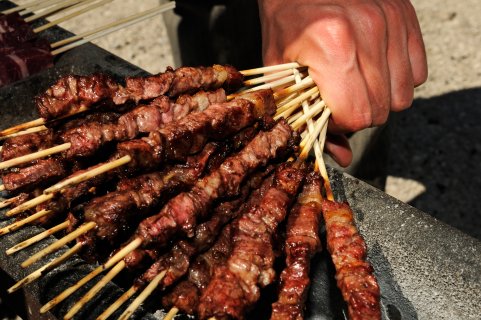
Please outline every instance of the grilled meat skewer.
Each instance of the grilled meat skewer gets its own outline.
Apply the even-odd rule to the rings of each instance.
[[[243,214],[234,224],[233,248],[230,256],[225,265],[216,268],[214,275],[201,297],[198,311],[201,320],[213,317],[219,320],[224,319],[243,319],[245,314],[260,297],[260,287],[266,286],[274,281],[275,275],[273,268],[274,261],[273,236],[276,232],[279,224],[284,220],[289,207],[305,177],[305,169],[295,167],[300,164],[287,163],[280,166],[275,173],[273,185],[264,195],[258,206],[251,208]]]
[[[76,155],[85,156],[89,154],[82,154],[77,151],[87,150],[91,153],[105,143],[113,139],[117,141],[132,139],[142,133],[147,133],[161,127],[166,123],[177,120],[191,112],[204,110],[209,104],[225,102],[226,98],[224,89],[218,89],[214,91],[200,91],[192,95],[183,94],[177,98],[175,102],[169,100],[164,96],[159,97],[147,104],[138,106],[122,115],[118,115],[110,121],[101,120],[114,113],[96,113],[88,115],[84,118],[71,120],[61,126],[34,133],[12,137],[5,140],[0,154],[3,161],[5,161],[38,151],[53,147],[56,144],[70,142],[72,146],[69,151],[67,157],[71,157]]]
[[[327,241],[327,248],[331,255],[336,271],[336,276],[337,284],[348,307],[348,312],[350,320],[367,319],[381,319],[380,302],[380,290],[371,265],[366,259],[366,245],[363,238],[359,233],[354,223],[353,213],[347,203],[341,203],[325,200],[322,205],[322,211],[326,225]]]
[[[70,250],[75,250],[75,254],[80,252],[87,261],[94,261],[110,252],[113,242],[122,241],[122,236],[129,232],[143,216],[149,213],[154,206],[180,189],[187,188],[195,182],[205,169],[214,152],[219,153],[219,147],[213,143],[209,143],[200,154],[191,157],[186,165],[175,165],[162,172],[147,174],[121,182],[121,190],[117,192],[112,192],[102,197],[96,198],[81,207],[80,214],[75,215],[70,212],[68,219],[70,232],[51,247],[46,247],[49,252],[41,251],[23,263],[30,263],[37,260],[46,254],[59,249],[56,244],[64,242],[64,238],[71,238],[69,242],[77,238],[77,244]],[[28,275],[9,290],[13,291],[39,278],[48,264]],[[90,228],[83,232],[77,232],[89,224],[96,228],[85,234]],[[75,229],[81,221],[85,223],[76,230]],[[56,265],[65,261],[62,257],[60,262],[55,262]],[[75,237],[71,237],[75,233]]]
[[[272,115],[276,108],[271,90],[263,90],[242,95],[229,102],[211,105],[202,112],[191,114],[180,120],[150,133],[148,137],[118,143],[116,155],[112,158],[118,159],[127,155],[131,158],[127,166],[135,170],[139,168],[146,170],[154,169],[167,161],[185,161],[186,156],[200,151],[208,140],[221,140],[232,135],[262,119],[265,115]]]
[[[257,169],[265,165],[270,161],[291,150],[295,139],[291,128],[283,121],[279,121],[271,131],[261,132],[243,149],[238,153],[230,157],[215,171],[197,182],[190,192],[184,192],[173,198],[165,205],[159,213],[142,221],[139,226],[133,238],[141,239],[143,248],[154,247],[160,247],[167,244],[169,240],[176,234],[185,235],[189,237],[193,237],[196,224],[207,216],[209,208],[214,201],[221,198],[237,195],[241,184],[247,176]]]
[[[256,173],[242,186],[240,196],[228,201],[218,204],[214,210],[211,219],[196,226],[195,236],[190,239],[183,239],[176,242],[168,252],[156,258],[157,260],[151,265],[149,269],[136,279],[133,286],[111,306],[105,310],[101,318],[106,317],[120,307],[125,300],[133,295],[140,289],[146,287],[143,291],[125,311],[122,317],[129,315],[134,312],[139,303],[143,302],[150,294],[154,289],[163,289],[169,287],[187,273],[191,265],[191,261],[194,256],[208,249],[212,252],[211,248],[214,242],[215,251],[220,254],[220,247],[225,247],[225,243],[230,237],[230,230],[229,226],[223,227],[233,219],[237,217],[245,205],[245,201],[249,196],[248,204],[252,203],[252,197],[249,197],[252,189],[257,189],[262,184],[261,188],[265,189],[266,182],[272,181],[272,179],[268,179],[264,181],[265,176],[270,174],[273,170],[273,166],[269,166],[267,170]],[[125,265],[127,263],[122,260],[119,264]],[[258,194],[258,190],[253,192]]]
[[[205,144],[208,137],[219,140],[235,133],[274,112],[275,106],[271,90],[265,90],[247,94],[228,103],[216,104],[210,106],[204,111],[188,115],[184,118],[152,133],[146,138],[123,142],[117,145],[118,150],[114,158],[123,161],[128,160],[129,166],[107,171],[103,176],[127,173],[131,174],[143,170],[147,171],[155,170],[167,161],[185,161],[186,156],[199,152]],[[33,199],[7,212],[7,215],[14,215],[30,208],[32,204],[38,205],[37,199]],[[71,178],[69,178],[45,190],[47,194],[42,198],[49,197],[64,186]],[[74,173],[76,179],[90,176],[90,169],[82,174]]]
[[[95,112],[87,115],[81,118],[72,119],[68,121],[42,131],[7,138],[4,142],[0,154],[3,162],[9,160],[32,153],[42,150],[50,148],[57,144],[62,143],[58,138],[70,129],[90,123],[99,123],[103,124],[114,123],[122,114],[115,112],[103,112]]]
[[[272,306],[271,320],[303,320],[304,309],[310,283],[309,273],[311,258],[322,249],[319,237],[319,227],[321,218],[322,196],[321,194],[322,180],[318,174],[313,172],[306,177],[306,181],[294,207],[289,213],[287,222],[285,246],[286,262],[286,267],[282,272],[280,278],[280,288],[277,301]]]
[[[169,308],[175,307],[184,313],[192,315],[196,313],[201,293],[208,285],[213,274],[215,267],[224,263],[230,255],[232,247],[232,225],[226,226],[216,242],[209,250],[196,257],[188,271],[188,278],[178,284],[166,295],[162,299],[162,303],[164,307]],[[239,207],[236,217],[241,213],[259,204],[265,192],[271,188],[273,181],[273,174],[263,181],[262,185],[249,196],[248,200],[244,205]]]
[[[79,237],[78,241],[85,244],[88,251],[87,255],[95,256],[96,248],[110,248],[120,240],[122,235],[126,234],[131,230],[144,218],[152,214],[152,210],[174,195],[191,187],[201,177],[202,173],[216,170],[226,156],[249,142],[259,130],[252,128],[247,128],[225,143],[209,143],[200,154],[189,157],[185,165],[177,165],[164,171],[145,174],[139,177],[130,179],[124,179],[119,186],[118,190],[101,197],[95,198],[82,207],[81,215],[83,222],[95,222],[96,228],[88,233]],[[76,225],[72,224],[71,231]]]
[[[191,191],[182,193],[171,199],[158,214],[143,220],[139,225],[131,241],[104,263],[79,282],[81,284],[85,283],[101,272],[112,267],[121,260],[127,261],[136,254],[132,252],[141,245],[146,249],[152,248],[159,249],[166,246],[176,236],[185,235],[193,237],[197,222],[207,219],[208,210],[215,200],[237,195],[242,182],[253,172],[283,154],[290,152],[297,143],[296,136],[288,125],[283,121],[279,121],[269,132],[259,132],[251,142],[238,153],[226,159],[219,168],[197,182]],[[56,298],[43,310],[47,310],[61,298]],[[72,288],[67,290],[72,293]],[[74,286],[77,290],[79,285]]]
[[[228,66],[215,65],[211,67],[182,67],[175,70],[169,68],[163,73],[146,77],[129,77],[125,79],[125,87],[114,81],[110,76],[103,74],[97,74],[89,76],[80,76],[70,75],[59,79],[57,83],[35,98],[36,104],[40,117],[46,120],[50,120],[75,114],[84,110],[101,101],[107,100],[111,101],[116,105],[123,104],[129,100],[137,102],[143,100],[153,99],[162,95],[176,96],[182,93],[191,93],[198,90],[209,90],[223,87],[227,89],[238,89],[242,84],[243,76],[232,67]]]
[[[27,191],[37,187],[45,186],[48,183],[55,182],[64,177],[70,172],[78,170],[83,166],[82,162],[76,161],[66,161],[67,159],[58,156],[54,156],[49,158],[35,160],[30,165],[26,164],[19,168],[11,169],[2,175],[2,180],[6,190],[12,193]],[[55,136],[50,132],[45,133],[36,133],[12,138],[7,140],[2,150],[2,157],[8,157],[37,148],[32,143],[37,143],[48,148],[53,146],[55,142]],[[77,124],[97,123],[110,124],[116,121],[120,115],[115,113],[97,113],[71,124],[67,124],[62,128],[58,129],[60,133]]]
[[[211,217],[206,221],[199,224],[195,227],[194,236],[186,240],[179,240],[168,253],[159,258],[141,277],[136,280],[136,285],[141,286],[145,285],[150,282],[153,278],[163,270],[168,270],[162,281],[162,286],[167,287],[173,283],[187,272],[190,263],[190,259],[195,255],[208,249],[215,240],[223,226],[238,216],[243,205],[252,190],[260,187],[264,177],[272,171],[271,167],[261,172],[255,173],[242,187],[237,197],[232,200],[221,203],[214,208]],[[127,267],[136,268],[139,264],[139,258],[135,255],[140,254],[140,257],[146,253],[141,249],[136,249],[129,257],[126,261]],[[175,262],[171,262],[176,259],[179,263]],[[180,261],[185,261],[181,264]],[[131,259],[135,256],[134,260]]]
[[[156,130],[168,123],[177,121],[194,110],[201,111],[207,108],[209,104],[218,103],[225,101],[225,94],[222,88],[214,92],[199,92],[192,96],[183,95],[177,99],[176,103],[171,103],[167,97],[156,98],[149,106],[140,106],[112,121],[97,121],[97,117],[92,120],[70,125],[61,133],[59,138],[60,142],[71,142],[71,147],[63,154],[57,155],[48,162],[57,161],[56,166],[51,167],[46,177],[64,178],[69,171],[65,167],[65,160],[72,157],[79,157],[92,156],[106,143],[113,140],[120,141],[134,138],[140,134]],[[38,171],[35,167],[22,169],[28,173],[21,172],[16,174],[5,174],[4,179],[5,189],[11,192],[24,189],[34,185],[46,174],[35,176]],[[11,138],[12,142],[8,142],[7,146],[2,149],[2,154],[12,154],[11,149],[17,146],[19,142],[39,142],[47,134],[39,133],[30,135]],[[47,139],[43,145],[51,148],[52,139]],[[37,149],[43,149],[42,143]],[[38,159],[40,163],[45,162]]]

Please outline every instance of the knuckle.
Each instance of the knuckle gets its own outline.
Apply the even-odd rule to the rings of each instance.
[[[373,125],[373,121],[371,113],[365,114],[367,113],[363,114],[358,115],[360,116],[354,118],[352,122],[352,130],[355,131],[359,131],[372,126]]]
[[[387,120],[389,115],[389,110],[384,108],[378,108],[376,114],[373,118],[370,126],[378,126],[383,124],[386,123]]]
[[[384,13],[388,19],[392,19],[399,20],[403,16],[402,13],[403,9],[402,8],[397,1],[382,1],[382,9]]]
[[[345,131],[350,132],[356,132],[369,127],[373,124],[371,112],[364,112],[360,113],[354,114],[349,117],[345,119],[344,123],[340,124],[339,127],[341,127],[345,129]]]
[[[428,77],[428,69],[426,65],[423,65],[421,66],[415,70],[413,70],[413,76],[414,86],[418,86],[426,82]]]
[[[331,14],[318,22],[316,27],[322,30],[323,39],[336,43],[339,42],[345,42],[349,40],[352,36],[352,29],[350,20],[346,14],[339,10],[335,14]]]
[[[386,17],[384,12],[382,8],[378,4],[374,3],[368,3],[359,6],[357,15],[359,16],[359,20],[362,24],[365,31],[372,35],[382,32],[386,29]]]
[[[398,112],[404,110],[408,108],[412,105],[413,99],[413,90],[410,90],[401,95],[395,95],[392,100],[391,105],[391,110],[394,111]]]

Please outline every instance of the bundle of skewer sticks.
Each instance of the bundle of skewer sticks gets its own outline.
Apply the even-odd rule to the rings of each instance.
[[[323,101],[317,88],[309,76],[306,68],[295,63],[240,71],[243,76],[252,78],[244,81],[242,90],[227,96],[227,100],[234,101],[268,88],[272,89],[276,108],[273,118],[277,120],[285,119],[286,124],[301,135],[300,151],[297,155],[296,167],[302,166],[302,163],[309,162],[309,154],[314,153],[314,171],[319,173],[324,182],[325,201],[334,203],[334,199],[322,154],[325,141],[330,111]],[[107,270],[112,269],[78,301],[66,315],[64,319],[70,319],[108,283],[126,267],[125,258],[143,245],[143,238],[134,235],[129,242],[93,271],[73,286],[67,289],[44,306],[41,311],[46,312],[57,305],[98,275]],[[44,190],[39,196],[24,202],[7,212],[6,216],[15,216],[63,194],[66,189],[127,165],[135,160],[126,155],[104,164],[94,166],[92,170],[87,170],[63,180]],[[144,289],[119,318],[127,319],[156,289],[170,270],[163,270],[147,283],[140,285],[134,285],[102,314],[97,319],[105,319],[111,315],[127,301],[142,289]],[[93,221],[85,223],[51,245],[41,250],[22,263],[22,267],[27,267],[72,241],[86,234],[98,226]],[[8,292],[13,292],[37,279],[50,270],[62,264],[73,255],[80,252],[84,244],[80,241],[61,256],[42,266],[10,288]],[[72,146],[67,143],[62,146],[47,149],[0,163],[2,169],[18,166],[33,160],[52,156],[67,150]],[[336,224],[336,220],[344,219],[351,230],[351,239],[360,238],[353,223],[352,212],[346,207],[334,207],[323,212],[327,225]],[[9,249],[7,253],[12,254],[70,226],[71,222],[67,220]],[[0,229],[0,234],[9,233],[52,213],[51,210],[44,209]],[[23,130],[31,130],[36,127],[30,122],[1,131],[4,136],[20,135]],[[380,314],[378,310],[379,288],[371,283],[368,287],[373,298],[370,302],[375,315]],[[328,245],[330,250],[338,250],[334,247],[339,244],[334,231],[328,231]],[[372,269],[365,267],[365,251],[358,258],[365,269],[364,275],[372,280]],[[330,252],[334,257],[341,256],[335,262],[336,269],[345,269],[342,260],[342,252]],[[0,203],[0,208],[8,207],[19,200],[14,197]],[[174,305],[165,318],[170,320],[179,311]],[[351,298],[353,290],[345,287],[343,294],[346,301]],[[39,119],[34,125],[41,123],[41,130],[47,130],[42,127],[50,123],[45,119]],[[338,285],[348,287],[341,278]],[[281,131],[276,131],[277,125],[272,134],[279,136]],[[322,200],[321,190],[315,196]],[[335,216],[338,211],[342,211],[342,216]],[[205,179],[195,185],[206,183]],[[246,173],[254,171],[254,166]],[[332,246],[329,242],[330,235],[332,239]],[[258,97],[251,101],[259,101]]]
[[[0,86],[25,78],[53,65],[55,56],[84,44],[162,13],[175,8],[175,2],[162,5],[150,9],[143,12],[137,13],[71,37],[50,43],[39,34],[44,31],[61,23],[111,3],[115,0],[48,0],[46,1],[36,1],[2,11],[0,15],[1,22],[0,39],[0,64],[6,64],[11,70],[0,78]],[[54,15],[60,17],[34,28],[31,23]],[[11,69],[14,62],[15,70]],[[35,128],[32,132],[39,129]]]

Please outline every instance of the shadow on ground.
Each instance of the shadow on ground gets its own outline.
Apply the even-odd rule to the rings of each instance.
[[[389,175],[416,180],[426,186],[426,191],[409,203],[413,206],[454,227],[476,238],[481,240],[481,200],[481,88],[473,88],[450,93],[427,99],[419,99],[415,100],[411,109],[396,115],[395,123],[392,134],[391,157],[388,170]]]

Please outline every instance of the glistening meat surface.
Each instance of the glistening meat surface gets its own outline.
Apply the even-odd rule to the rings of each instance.
[[[91,122],[85,123],[68,130],[61,134],[60,138],[64,143],[69,142],[72,146],[66,151],[64,156],[68,158],[91,156],[103,146],[108,143],[114,141],[123,141],[133,139],[143,133],[148,133],[159,129],[167,124],[180,120],[188,114],[195,111],[202,111],[209,105],[215,103],[220,103],[225,101],[225,93],[222,88],[214,92],[207,92],[201,91],[192,96],[184,95],[175,102],[171,101],[168,97],[162,96],[155,99],[148,104],[144,105],[140,105],[120,116],[117,121],[109,123]]]
[[[207,319],[211,317],[218,319],[243,319],[246,313],[260,299],[260,287],[264,287],[273,282],[275,278],[273,267],[275,257],[273,247],[273,236],[277,231],[279,224],[285,219],[289,206],[295,197],[305,175],[304,169],[290,163],[281,165],[275,173],[273,185],[264,195],[259,204],[242,213],[241,217],[234,223],[233,247],[232,252],[225,265],[216,268],[212,279],[202,295],[199,306],[199,314],[201,319]]]
[[[201,292],[206,288],[210,281],[216,267],[220,266],[227,260],[231,253],[233,242],[232,243],[233,230],[232,226],[228,225],[223,230],[218,238],[211,248],[206,251],[195,258],[188,271],[188,278],[178,284],[166,295],[162,299],[162,304],[168,308],[175,307],[187,314],[196,314]],[[223,203],[215,210],[223,212],[221,217],[231,212],[237,211],[233,217],[237,217],[242,212],[257,205],[260,201],[267,190],[269,190],[273,182],[273,175],[262,181],[262,185],[251,193],[246,203],[244,200],[244,191],[240,198],[229,202]],[[213,233],[208,222],[198,226],[199,232],[196,232],[195,239],[204,239]],[[259,176],[250,178],[250,182],[254,182],[256,186],[261,183],[257,180]],[[245,202],[241,206],[239,201]],[[244,186],[243,191],[248,188]]]
[[[332,258],[336,271],[336,276],[337,284],[348,306],[349,318],[353,320],[368,319],[381,319],[380,302],[380,290],[371,265],[366,259],[366,245],[355,225],[352,211],[347,203],[340,203],[324,200],[322,207],[323,214],[326,225],[327,239],[327,246]]]
[[[278,299],[272,306],[271,320],[299,320],[304,319],[304,309],[310,283],[309,275],[311,259],[321,248],[319,236],[321,216],[322,197],[321,192],[322,181],[320,175],[313,172],[307,175],[306,181],[294,207],[289,213],[286,230],[285,250],[286,258],[286,268],[281,272]]]
[[[211,105],[203,111],[188,115],[180,120],[150,133],[148,137],[123,142],[118,144],[115,159],[128,155],[131,159],[128,166],[136,170],[140,168],[147,170],[155,169],[166,161],[184,161],[187,156],[199,152],[209,139],[222,140],[253,124],[264,116],[273,114],[276,108],[271,90],[264,90],[249,94],[243,95],[233,101],[224,103]]]
[[[279,121],[273,129],[268,132],[261,132],[243,149],[238,153],[228,158],[218,169],[202,179],[193,187],[191,191],[182,193],[170,200],[158,214],[145,220],[140,224],[135,236],[143,240],[143,246],[164,245],[176,234],[182,234],[192,237],[198,219],[203,219],[214,201],[222,197],[238,195],[240,186],[244,179],[255,170],[265,165],[270,161],[290,149],[290,142],[292,142],[294,133],[288,124],[284,121]]]
[[[240,87],[243,77],[238,71],[229,66],[214,65],[213,67],[201,67],[197,68],[183,67],[176,70],[169,68],[163,73],[146,77],[129,77],[125,79],[125,87],[115,81],[109,76],[102,74],[98,74],[90,76],[83,76],[69,75],[59,79],[57,83],[49,88],[42,94],[36,97],[36,106],[41,117],[47,120],[69,115],[88,109],[100,101],[107,100],[117,105],[123,104],[127,101],[137,101],[152,99],[165,94],[173,96],[183,93],[196,91],[200,89],[205,90],[216,89],[222,87],[230,89]]]

